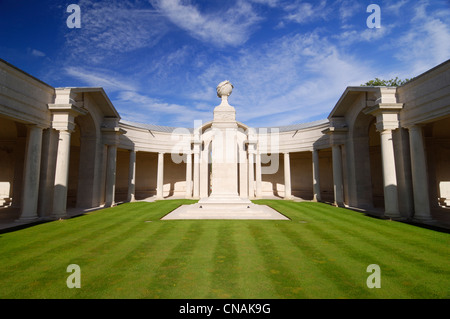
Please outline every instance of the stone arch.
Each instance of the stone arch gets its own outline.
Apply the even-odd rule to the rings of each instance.
[[[373,208],[372,178],[371,173],[371,161],[369,141],[370,140],[369,135],[370,125],[373,125],[374,117],[363,113],[364,112],[359,112],[355,119],[352,126],[352,130],[350,136],[352,140],[353,148],[353,154],[354,166],[353,164],[354,191],[353,202],[352,206],[363,208]]]
[[[100,155],[98,151],[100,144],[100,139],[99,128],[92,115],[88,112],[87,114],[79,116],[75,118],[75,129],[71,137],[70,164],[69,172],[68,207],[73,207],[88,208],[100,205],[100,191],[99,187],[100,171],[99,159]]]

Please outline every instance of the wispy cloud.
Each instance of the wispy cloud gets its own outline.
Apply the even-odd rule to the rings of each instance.
[[[357,30],[351,29],[344,31],[339,34],[337,34],[333,37],[339,40],[342,45],[351,45],[360,42],[371,42],[382,39],[391,33],[395,25],[382,24],[381,28],[365,28]]]
[[[123,91],[118,94],[116,106],[124,119],[135,122],[142,123],[152,123],[156,124],[162,121],[166,121],[170,117],[170,126],[193,127],[194,120],[198,120],[207,121],[210,115],[210,111],[201,111],[188,106],[174,103],[169,103],[156,98],[133,91]]]
[[[442,9],[438,11],[428,10],[429,1],[421,1],[416,5],[414,16],[412,17],[409,29],[401,33],[397,38],[391,39],[390,44],[395,51],[394,56],[405,65],[410,75],[417,75],[438,64],[450,58],[450,8]]]
[[[227,9],[214,12],[205,13],[200,11],[195,5],[177,0],[152,0],[153,6],[157,8],[159,12],[165,16],[176,25],[182,29],[186,30],[191,36],[198,39],[215,45],[221,47],[228,45],[236,46],[246,42],[251,33],[252,28],[260,19],[249,2],[238,0],[235,5]]]
[[[66,74],[75,78],[79,80],[86,85],[96,87],[102,87],[109,92],[112,92],[126,90],[133,91],[138,90],[136,86],[130,84],[130,80],[119,79],[120,76],[113,74],[113,72],[105,70],[96,70],[88,69],[80,67],[66,67],[65,72]]]
[[[406,5],[409,1],[410,0],[392,0],[390,1],[385,1],[385,3],[383,6],[383,12],[390,14],[394,14],[398,15],[400,13],[400,9]]]
[[[31,49],[31,55],[35,56],[36,57],[45,57],[46,55],[45,53],[36,49]]]
[[[84,85],[104,88],[112,99],[115,106],[125,120],[147,123],[157,123],[161,121],[165,121],[170,118],[171,125],[182,125],[189,126],[195,119],[208,120],[211,110],[203,108],[197,108],[191,105],[185,105],[167,102],[140,91],[140,85],[129,78],[104,69],[95,69],[95,70],[78,67],[68,67],[64,69],[66,74],[79,80],[82,87]]]
[[[65,73],[84,85],[105,87],[111,99],[123,118],[132,121],[175,126],[191,126],[194,119],[211,120],[213,107],[219,103],[214,87],[223,80],[229,80],[236,86],[229,102],[236,107],[238,119],[252,126],[283,125],[325,118],[347,86],[361,84],[375,77],[391,76],[408,77],[417,75],[450,57],[450,10],[430,10],[427,1],[421,1],[413,10],[407,0],[396,3],[387,0],[383,5],[382,28],[370,29],[365,26],[365,5],[351,0],[318,1],[253,0],[249,2],[238,0],[225,4],[195,5],[193,1],[170,0],[145,2],[138,0],[104,2],[100,5],[90,0],[80,0],[85,3],[82,29],[67,32],[65,50],[70,53],[64,67]],[[272,27],[281,21],[285,24],[284,35],[252,41],[247,41],[261,26],[266,11],[276,12]],[[407,9],[402,22],[398,22],[392,17]],[[332,31],[324,21],[331,23],[337,30]],[[380,55],[387,58],[380,64]],[[200,44],[189,37],[200,39]],[[169,41],[161,41],[166,36]]]
[[[307,23],[312,21],[321,20],[326,20],[328,16],[332,9],[327,4],[326,0],[321,0],[319,4],[315,2],[311,3],[307,2],[302,2],[297,0],[293,3],[286,4],[282,7],[288,13],[285,17],[286,20],[295,22],[300,24]]]
[[[221,59],[204,71],[198,78],[203,79],[205,92],[209,85],[223,79],[229,79],[235,87],[229,103],[236,107],[238,119],[254,126],[263,126],[269,123],[273,125],[285,125],[308,120],[314,117],[325,117],[347,85],[358,85],[364,82],[373,71],[365,64],[354,57],[342,52],[326,38],[316,33],[302,34],[288,36],[272,41],[262,48],[256,49],[252,47],[242,51],[237,59]]]
[[[130,52],[141,48],[150,48],[156,45],[166,33],[168,29],[164,20],[160,15],[147,4],[137,1],[102,1],[80,0],[79,4],[82,9],[82,27],[78,29],[68,29],[66,36],[66,55],[74,60],[81,59],[88,63],[97,64],[109,62],[111,58],[116,58],[122,54]]]

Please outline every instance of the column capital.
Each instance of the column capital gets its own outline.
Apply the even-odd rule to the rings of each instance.
[[[52,114],[52,122],[51,127],[57,130],[65,130],[74,131],[75,126],[74,118],[80,115],[84,115],[88,113],[88,111],[73,104],[48,104],[48,108]]]
[[[381,134],[379,135],[392,134],[392,131],[395,129],[391,128],[383,128],[380,130],[377,131]]]
[[[35,129],[40,129],[42,130],[48,128],[48,126],[41,124],[37,123],[34,123],[30,124],[25,124],[26,127],[30,129],[37,128]]]
[[[414,130],[417,131],[422,129],[423,125],[424,124],[418,123],[414,123],[416,124],[410,124],[405,126],[406,129],[408,129],[408,131]]]
[[[368,114],[372,115],[376,117],[376,125],[377,131],[381,132],[385,130],[394,130],[399,128],[399,123],[398,116],[399,112],[403,109],[403,103],[379,103],[372,106],[367,106],[363,111],[364,114]]]
[[[345,140],[347,135],[348,129],[349,128],[345,125],[346,126],[331,126],[323,130],[322,131],[323,134],[329,135],[330,139],[330,144],[333,145],[340,145],[345,144]]]
[[[102,135],[104,142],[104,144],[117,146],[119,142],[119,139],[120,135],[125,134],[126,132],[127,131],[119,127],[102,127],[101,129]]]

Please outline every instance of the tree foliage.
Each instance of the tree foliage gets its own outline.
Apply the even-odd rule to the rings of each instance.
[[[383,79],[376,78],[365,83],[366,84],[361,84],[361,86],[383,86],[394,87],[403,85],[408,82],[412,80],[412,78],[410,79],[406,79],[402,80],[397,77],[395,79],[385,80],[381,80]]]

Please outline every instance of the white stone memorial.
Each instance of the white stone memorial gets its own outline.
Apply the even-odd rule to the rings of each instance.
[[[212,172],[211,176],[212,184],[211,195],[205,198],[201,198],[198,203],[191,205],[183,205],[161,219],[289,219],[266,205],[258,205],[254,204],[246,197],[241,197],[238,192],[238,149],[237,136],[238,128],[235,109],[228,102],[228,97],[232,93],[233,85],[228,81],[223,81],[217,87],[217,95],[221,100],[221,104],[215,107],[212,128],[213,135],[211,160]],[[239,178],[247,178],[245,175]]]

